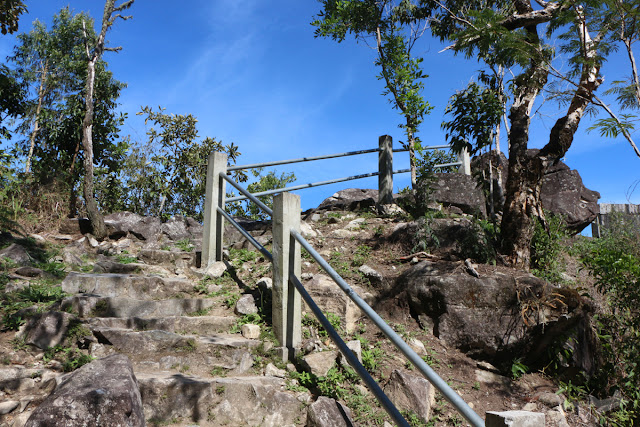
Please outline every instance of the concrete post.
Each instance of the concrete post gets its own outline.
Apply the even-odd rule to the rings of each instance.
[[[525,411],[509,411],[499,412],[489,411],[486,413],[485,426],[488,427],[545,427],[545,414],[541,413]]]
[[[458,172],[463,173],[467,175],[471,175],[470,158],[469,153],[467,150],[463,150],[459,155],[459,159],[462,163],[462,164],[459,168]]]
[[[272,322],[275,335],[283,349],[282,356],[283,360],[295,358],[295,349],[300,347],[301,339],[301,296],[289,279],[291,272],[299,278],[301,273],[301,265],[300,244],[290,235],[290,230],[300,231],[300,196],[288,193],[282,193],[274,196],[272,224],[273,244],[272,248],[273,264],[272,313]]]
[[[379,173],[378,178],[379,188],[378,203],[382,205],[393,203],[393,162],[392,137],[388,135],[379,136]]]
[[[220,152],[214,152],[209,155],[206,180],[206,187],[204,211],[204,220],[201,265],[205,268],[216,261],[222,261],[223,251],[223,243],[224,217],[217,212],[217,207],[224,209],[225,205],[226,181],[220,177],[220,173],[226,174],[227,170],[227,154]]]

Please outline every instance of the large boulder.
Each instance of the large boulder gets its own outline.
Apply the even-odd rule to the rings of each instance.
[[[551,213],[563,215],[570,231],[577,234],[594,221],[599,212],[598,201],[600,194],[585,187],[577,170],[571,170],[566,164],[559,162],[558,164],[550,167],[544,174],[541,195],[542,206]]]
[[[117,239],[128,235],[132,235],[141,240],[151,241],[155,241],[160,230],[161,222],[159,218],[153,217],[144,217],[134,213],[128,212],[120,212],[105,216],[105,222],[109,236],[114,239]]]
[[[424,210],[432,200],[441,204],[445,207],[453,207],[458,208],[464,213],[474,215],[482,218],[486,218],[486,213],[485,198],[481,188],[477,184],[476,179],[472,176],[459,173],[436,173],[433,180],[422,180],[417,184],[416,193],[416,205]]]
[[[508,365],[515,357],[523,357],[527,366],[537,366],[546,361],[551,350],[570,345],[573,359],[569,364],[589,374],[595,372],[594,337],[590,327],[591,306],[573,289],[554,287],[528,273],[516,270],[486,265],[478,266],[479,278],[469,274],[459,262],[423,261],[411,267],[398,278],[397,286],[405,290],[412,312],[424,327],[433,331],[434,335],[450,345],[474,357],[490,361],[494,365]]]
[[[570,231],[577,234],[594,221],[599,212],[598,201],[600,194],[585,187],[577,170],[573,170],[560,160],[557,164],[550,166],[543,176],[541,192],[541,200],[543,208],[554,214],[563,216]],[[488,178],[488,166],[490,157],[494,168],[494,179],[497,179],[497,168],[502,172],[502,188],[505,189],[508,175],[508,160],[502,152],[499,158],[494,154],[484,154],[473,159],[472,168],[474,175]],[[494,203],[495,211],[502,211],[499,194]],[[534,155],[539,150],[528,150],[527,155]],[[495,181],[494,188],[498,187]]]
[[[123,355],[115,354],[99,360],[94,361],[65,376],[56,389],[43,403],[36,408],[26,423],[26,427],[47,426],[73,427],[88,426],[117,427],[128,426],[145,426],[145,421],[139,387],[129,359]]]
[[[323,201],[317,208],[321,210],[335,210],[352,211],[369,210],[376,206],[378,199],[378,190],[370,189],[363,189],[349,188],[338,192]]]
[[[17,265],[24,266],[29,265],[31,261],[31,256],[27,252],[25,248],[15,243],[14,243],[6,248],[0,250],[0,259],[5,258],[9,260],[13,263]]]

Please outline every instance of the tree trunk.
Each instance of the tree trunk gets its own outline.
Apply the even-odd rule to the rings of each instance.
[[[95,66],[98,58],[95,56],[88,61],[88,67],[85,103],[86,110],[83,122],[82,137],[82,143],[84,151],[84,195],[87,212],[91,225],[93,234],[97,240],[101,240],[105,238],[107,234],[104,219],[98,208],[94,194],[93,179],[94,175],[93,158],[92,126],[94,113],[94,103],[93,98],[94,94],[95,74]]]
[[[25,173],[29,173],[31,170],[31,163],[35,146],[35,140],[40,128],[39,125],[39,117],[41,110],[45,93],[45,81],[47,76],[48,70],[48,60],[46,60],[42,71],[39,89],[38,90],[38,104],[36,110],[33,127],[30,137],[30,145],[25,167]]]
[[[527,152],[528,135],[531,109],[539,88],[544,86],[547,80],[548,73],[545,67],[532,61],[531,71],[519,78],[520,84],[516,91],[516,98],[510,112],[510,118],[512,125],[509,137],[510,142],[509,157],[509,173],[507,181],[507,196],[501,228],[502,251],[508,263],[516,267],[528,269],[530,264],[530,248],[534,225],[534,221],[539,220],[546,224],[540,201],[540,195],[543,175],[548,166],[560,160],[570,147],[582,117],[596,90],[602,82],[599,76],[600,63],[596,59],[597,43],[591,39],[582,15],[577,15],[577,21],[581,28],[579,32],[583,48],[584,61],[581,76],[566,115],[557,120],[550,132],[548,143],[538,153]]]

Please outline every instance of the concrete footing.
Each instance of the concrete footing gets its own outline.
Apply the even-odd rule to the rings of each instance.
[[[545,427],[545,416],[543,413],[539,413],[526,411],[511,411],[497,412],[491,411],[486,413],[485,427]]]

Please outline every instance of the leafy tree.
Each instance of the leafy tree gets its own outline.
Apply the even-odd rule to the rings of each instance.
[[[329,37],[340,43],[345,39],[348,33],[352,33],[357,40],[368,44],[372,38],[376,47],[377,57],[375,63],[381,70],[378,78],[385,82],[384,95],[390,97],[389,101],[404,117],[405,122],[399,126],[405,130],[407,137],[407,146],[410,154],[412,186],[416,185],[416,158],[415,151],[420,148],[420,140],[416,135],[419,126],[432,108],[422,96],[424,85],[423,81],[427,76],[421,69],[422,58],[413,56],[411,50],[424,31],[423,16],[414,1],[406,0],[397,1],[389,0],[320,0],[324,7],[312,24],[317,27],[315,37]]]
[[[94,153],[93,130],[95,112],[94,111],[96,88],[96,72],[97,65],[104,51],[119,51],[122,47],[110,48],[105,46],[106,33],[118,18],[126,20],[129,16],[124,16],[118,13],[131,7],[135,0],[127,0],[116,6],[116,0],[106,0],[103,14],[101,30],[96,40],[89,39],[85,23],[82,24],[85,31],[85,46],[87,58],[87,74],[85,90],[85,113],[82,125],[82,143],[84,150],[84,196],[88,217],[90,221],[93,233],[97,239],[103,239],[107,233],[103,217],[98,208],[94,193]]]
[[[27,10],[26,6],[22,0],[0,0],[0,30],[4,36],[8,33],[13,33],[18,30],[18,26],[19,16]]]
[[[233,164],[240,154],[237,147],[232,143],[227,145],[208,137],[200,139],[196,125],[198,120],[192,115],[181,115],[167,114],[161,106],[157,111],[147,105],[137,114],[146,116],[144,122],[153,126],[147,131],[148,141],[133,144],[123,163],[122,170],[114,174],[104,174],[98,178],[98,194],[102,207],[108,211],[125,209],[143,215],[154,215],[164,217],[177,214],[193,217],[197,219],[202,219],[206,179],[206,167],[209,154],[214,151],[225,151]],[[235,177],[239,181],[246,180],[246,176],[238,172]]]
[[[24,91],[15,78],[12,72],[6,65],[2,64],[0,67],[0,138],[10,139],[10,133],[5,124],[6,119],[13,119],[19,117],[24,112]]]
[[[253,176],[260,179],[250,184],[246,188],[251,194],[271,190],[283,188],[288,184],[296,180],[295,174],[284,172],[279,175],[274,171],[269,171],[266,175],[262,175],[263,168],[252,169]],[[259,220],[264,220],[268,219],[268,215],[261,210],[254,202],[244,200],[236,202],[232,205],[227,207],[228,212],[237,216]],[[257,198],[271,209],[273,205],[273,195],[264,195]]]
[[[536,7],[529,1],[518,0],[474,1],[449,0],[441,2],[422,1],[420,19],[427,13],[432,17],[431,28],[434,34],[453,42],[451,49],[468,57],[478,58],[488,65],[510,69],[514,76],[510,84],[512,102],[509,111],[509,172],[506,190],[506,198],[501,227],[501,248],[505,261],[513,265],[528,268],[530,263],[530,246],[535,221],[544,221],[540,200],[542,177],[546,169],[565,155],[572,143],[580,122],[590,105],[596,91],[603,81],[601,69],[605,59],[619,41],[620,19],[612,2],[594,2],[536,1]],[[557,119],[549,134],[547,144],[538,152],[528,151],[529,131],[533,108],[541,91],[550,89],[552,84],[565,85],[558,95],[567,105],[565,114]],[[560,45],[560,51],[568,59],[569,69],[564,74],[553,66],[554,53],[553,44]]]
[[[19,35],[17,44],[9,62],[18,83],[25,91],[26,104],[24,114],[17,128],[17,132],[26,138],[18,141],[18,152],[25,156],[26,170],[32,174],[24,178],[38,185],[54,182],[67,188],[70,195],[70,215],[75,215],[76,187],[83,169],[75,166],[85,158],[81,143],[85,103],[84,94],[87,74],[86,63],[85,37],[96,38],[92,19],[84,13],[74,14],[66,7],[54,16],[51,30],[36,20],[33,30]],[[119,167],[125,146],[120,142],[118,132],[125,117],[115,112],[120,91],[126,85],[115,80],[104,61],[97,61],[96,66],[95,96],[98,101],[94,109],[94,160],[99,166],[112,170]]]

